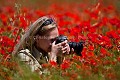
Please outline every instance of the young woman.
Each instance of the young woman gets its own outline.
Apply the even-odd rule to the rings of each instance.
[[[69,54],[70,50],[69,44],[68,44],[67,40],[64,41],[60,43],[56,44],[55,45],[56,41],[56,37],[58,37],[59,36],[58,27],[54,19],[48,16],[44,16],[42,17],[37,20],[30,26],[28,31],[24,34],[17,46],[15,48],[13,54],[19,53],[17,55],[19,56],[21,61],[25,62],[27,64],[31,67],[32,71],[36,71],[40,74],[44,73],[44,70],[43,72],[41,64],[45,63],[49,63],[51,61],[59,62],[59,64],[61,63],[64,57],[64,56],[61,55],[65,54]],[[58,57],[60,58],[57,58]]]

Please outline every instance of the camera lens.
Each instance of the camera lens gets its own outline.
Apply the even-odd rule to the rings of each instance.
[[[75,53],[80,56],[81,56],[81,54],[83,47],[83,43],[81,42],[78,43],[74,42],[68,42],[68,43],[71,49],[72,48],[73,48]]]

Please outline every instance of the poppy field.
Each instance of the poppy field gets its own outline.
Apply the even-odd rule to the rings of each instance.
[[[1,4],[0,9],[0,80],[120,80],[120,1],[118,0],[114,0],[114,2],[111,0],[79,0],[73,1],[63,0],[59,1],[53,0],[49,1],[49,0],[42,1],[36,0],[32,2],[32,0],[22,0],[17,2],[14,0],[1,0],[0,3]],[[53,16],[57,22],[59,33],[68,37],[69,41],[79,42],[80,41],[84,41],[84,47],[82,52],[81,53],[82,56],[78,56],[74,53],[69,55],[66,55],[66,57],[62,64],[59,67],[54,61],[49,64],[43,64],[41,65],[49,71],[43,74],[44,75],[39,75],[35,73],[30,71],[29,67],[28,67],[23,64],[19,62],[19,59],[15,59],[12,55],[15,46],[19,41],[22,36],[32,23],[40,17],[45,16],[43,15],[48,15]]]

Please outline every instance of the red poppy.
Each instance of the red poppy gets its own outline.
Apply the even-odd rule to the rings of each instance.
[[[118,39],[119,37],[117,33],[115,32],[117,31],[110,31],[106,33],[107,36],[111,38]]]
[[[87,57],[91,57],[95,56],[93,52],[91,51],[87,53]]]
[[[26,29],[27,25],[28,27],[27,21],[24,16],[20,16],[19,19],[20,17],[20,26],[25,29]]]
[[[5,53],[6,55],[5,50],[1,49],[0,52],[2,55],[5,55]]]
[[[87,35],[88,37],[92,42],[99,43],[98,40],[98,34],[88,33]]]
[[[12,30],[12,26],[7,26],[7,31],[11,31]]]
[[[109,19],[109,22],[113,25],[117,25],[119,22],[120,21],[116,18],[113,18]]]
[[[64,61],[60,66],[61,69],[64,70],[68,69],[70,66],[70,62],[68,61]]]
[[[108,18],[107,17],[103,17],[102,20],[102,24],[105,25],[108,23]]]
[[[117,59],[120,63],[120,56],[118,56]]]
[[[94,49],[94,46],[92,45],[91,45],[87,48],[91,51],[95,50]]]
[[[5,30],[6,29],[1,27],[0,30],[0,34],[2,34]]]
[[[96,66],[97,64],[98,63],[94,60],[96,59],[91,59],[90,62],[91,65]]]
[[[50,65],[53,67],[54,67],[58,64],[54,61],[50,61]]]
[[[87,56],[87,48],[83,48],[83,51],[81,53],[83,58],[86,58]]]
[[[101,57],[105,57],[107,54],[107,50],[105,48],[101,48],[100,51],[100,55]]]
[[[34,12],[40,17],[45,15],[45,13],[43,11],[37,10]]]
[[[0,14],[0,19],[1,19],[3,24],[6,25],[7,25],[7,22],[8,18],[6,14]]]
[[[9,14],[14,13],[14,9],[10,6],[7,6],[3,8],[4,12]]]
[[[83,35],[78,35],[78,39],[81,40],[85,41],[87,38]]]

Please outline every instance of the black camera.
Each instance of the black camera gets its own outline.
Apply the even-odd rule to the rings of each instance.
[[[83,49],[83,43],[85,42],[77,42],[79,43],[75,42],[68,42],[68,43],[70,47],[71,50],[73,48],[75,53],[80,56],[81,56],[81,53]],[[56,44],[60,43],[66,40],[68,40],[66,36],[60,35],[60,36],[56,38]]]

